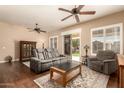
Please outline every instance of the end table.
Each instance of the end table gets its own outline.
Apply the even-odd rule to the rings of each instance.
[[[87,66],[88,56],[82,56],[82,62],[85,66],[86,64]]]

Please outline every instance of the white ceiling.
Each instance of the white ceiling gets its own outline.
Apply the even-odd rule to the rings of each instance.
[[[48,5],[32,6],[34,5],[26,6],[21,6],[18,5],[14,6],[0,6],[0,21],[8,22],[8,23],[20,25],[27,27],[27,28],[34,27],[35,22],[36,23],[39,23],[41,25],[41,29],[48,31],[53,31],[58,30],[62,28],[76,24],[77,24],[74,18],[73,17],[66,20],[62,22],[60,20],[65,17],[69,15],[69,13],[57,10],[59,9],[57,8],[63,8],[72,10],[71,9],[75,6],[73,5],[56,5],[50,6],[52,5]],[[83,22],[100,17],[107,15],[124,10],[124,6],[122,5],[113,5],[95,6],[87,5],[80,11],[91,10],[95,10],[96,12],[96,14],[94,15],[79,15],[81,22]]]

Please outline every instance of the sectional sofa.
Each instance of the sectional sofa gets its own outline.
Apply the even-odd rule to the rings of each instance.
[[[31,57],[30,62],[30,69],[35,72],[38,73],[45,71],[50,69],[51,66],[58,65],[62,65],[60,64],[68,61],[72,59],[71,58],[70,56],[60,55],[57,49],[48,48],[46,49],[33,49],[33,57]]]

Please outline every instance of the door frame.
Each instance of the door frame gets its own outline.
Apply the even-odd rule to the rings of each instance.
[[[64,54],[64,35],[67,35],[75,33],[79,33],[79,35],[80,39],[79,37],[80,43],[80,48],[79,51],[80,49],[79,54],[80,54],[79,58],[80,56],[79,61],[81,61],[81,53],[82,55],[81,50],[81,45],[82,47],[81,38],[81,28],[77,28],[77,29],[67,31],[61,32],[62,40],[62,54]]]

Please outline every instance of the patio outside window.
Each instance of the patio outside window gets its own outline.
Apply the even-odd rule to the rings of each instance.
[[[92,30],[91,35],[91,54],[96,54],[98,51],[103,50],[111,50],[117,53],[121,53],[120,49],[121,51],[121,44],[122,46],[121,41],[121,33],[122,35],[121,30],[121,26],[117,25],[115,26],[105,27],[101,28],[94,30],[96,29]]]

